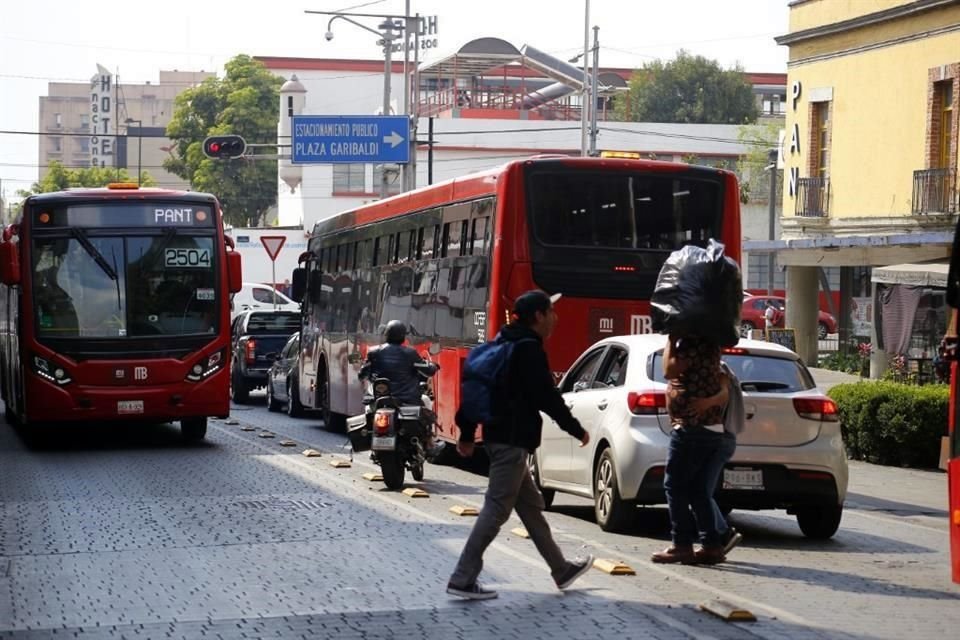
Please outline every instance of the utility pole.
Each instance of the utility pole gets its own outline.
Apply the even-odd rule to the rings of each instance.
[[[409,140],[410,146],[409,161],[405,168],[405,176],[409,171],[409,179],[406,185],[406,190],[412,190],[417,187],[417,137],[419,121],[419,52],[420,46],[419,41],[421,21],[419,14],[413,17],[414,31],[414,60],[412,96],[413,112],[410,118]],[[407,25],[411,20],[407,18]]]
[[[581,94],[581,156],[586,156],[588,153],[587,127],[588,129],[588,106],[591,93],[589,85],[589,65],[588,61],[589,45],[589,32],[590,0],[585,0],[584,40],[583,53],[583,88]]]
[[[768,153],[768,161],[770,184],[768,220],[768,240],[772,242],[775,238],[776,210],[777,178],[777,171],[778,149],[771,149]],[[774,291],[775,253],[771,245],[768,255],[768,274],[767,291],[768,295],[773,295]]]
[[[384,89],[383,104],[383,116],[390,116],[390,101],[392,74],[392,50],[393,32],[394,24],[392,18],[387,18],[384,22],[379,25],[383,32],[383,37],[385,57]],[[380,198],[383,199],[387,196],[389,185],[389,177],[385,166],[381,164],[381,173]]]
[[[589,151],[589,155],[593,157],[598,156],[597,145],[597,101],[598,91],[599,55],[598,26],[594,26],[593,63],[591,87],[590,118],[591,124],[590,128]]]

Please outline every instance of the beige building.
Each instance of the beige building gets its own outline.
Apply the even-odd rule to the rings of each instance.
[[[56,160],[71,168],[95,166],[124,167],[135,177],[139,167],[148,172],[162,188],[184,188],[189,186],[187,182],[163,170],[163,161],[169,154],[170,140],[165,137],[165,129],[173,114],[175,97],[182,91],[216,75],[212,72],[160,71],[159,83],[129,84],[100,65],[89,83],[52,82],[48,84],[48,96],[40,96],[40,124],[39,149],[40,177],[44,176],[50,162]]]

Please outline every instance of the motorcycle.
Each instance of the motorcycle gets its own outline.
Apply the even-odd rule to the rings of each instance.
[[[370,450],[373,461],[380,466],[385,485],[392,490],[400,490],[404,482],[405,471],[409,469],[414,479],[420,482],[424,476],[424,465],[427,458],[425,444],[433,432],[436,416],[432,409],[432,400],[427,392],[426,380],[435,374],[440,366],[429,362],[413,365],[424,379],[420,384],[423,400],[421,405],[402,404],[391,394],[390,379],[380,376],[374,376],[368,371],[361,370],[361,377],[366,377],[370,383],[370,392],[363,397],[364,414],[349,418],[347,422],[347,432],[354,451],[359,452]]]

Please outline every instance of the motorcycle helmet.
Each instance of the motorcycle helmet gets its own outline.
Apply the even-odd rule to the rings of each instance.
[[[407,333],[407,328],[403,322],[396,320],[392,320],[387,323],[384,333],[386,341],[391,344],[401,344],[405,341]]]

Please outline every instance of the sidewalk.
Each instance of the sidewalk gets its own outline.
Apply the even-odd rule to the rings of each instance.
[[[818,387],[826,393],[830,388],[838,384],[858,382],[862,381],[861,377],[854,375],[827,369],[808,367]]]
[[[947,519],[948,500],[947,475],[940,471],[901,468],[871,464],[866,462],[849,460],[850,476],[847,501],[860,508],[893,512],[899,515],[927,515]]]

